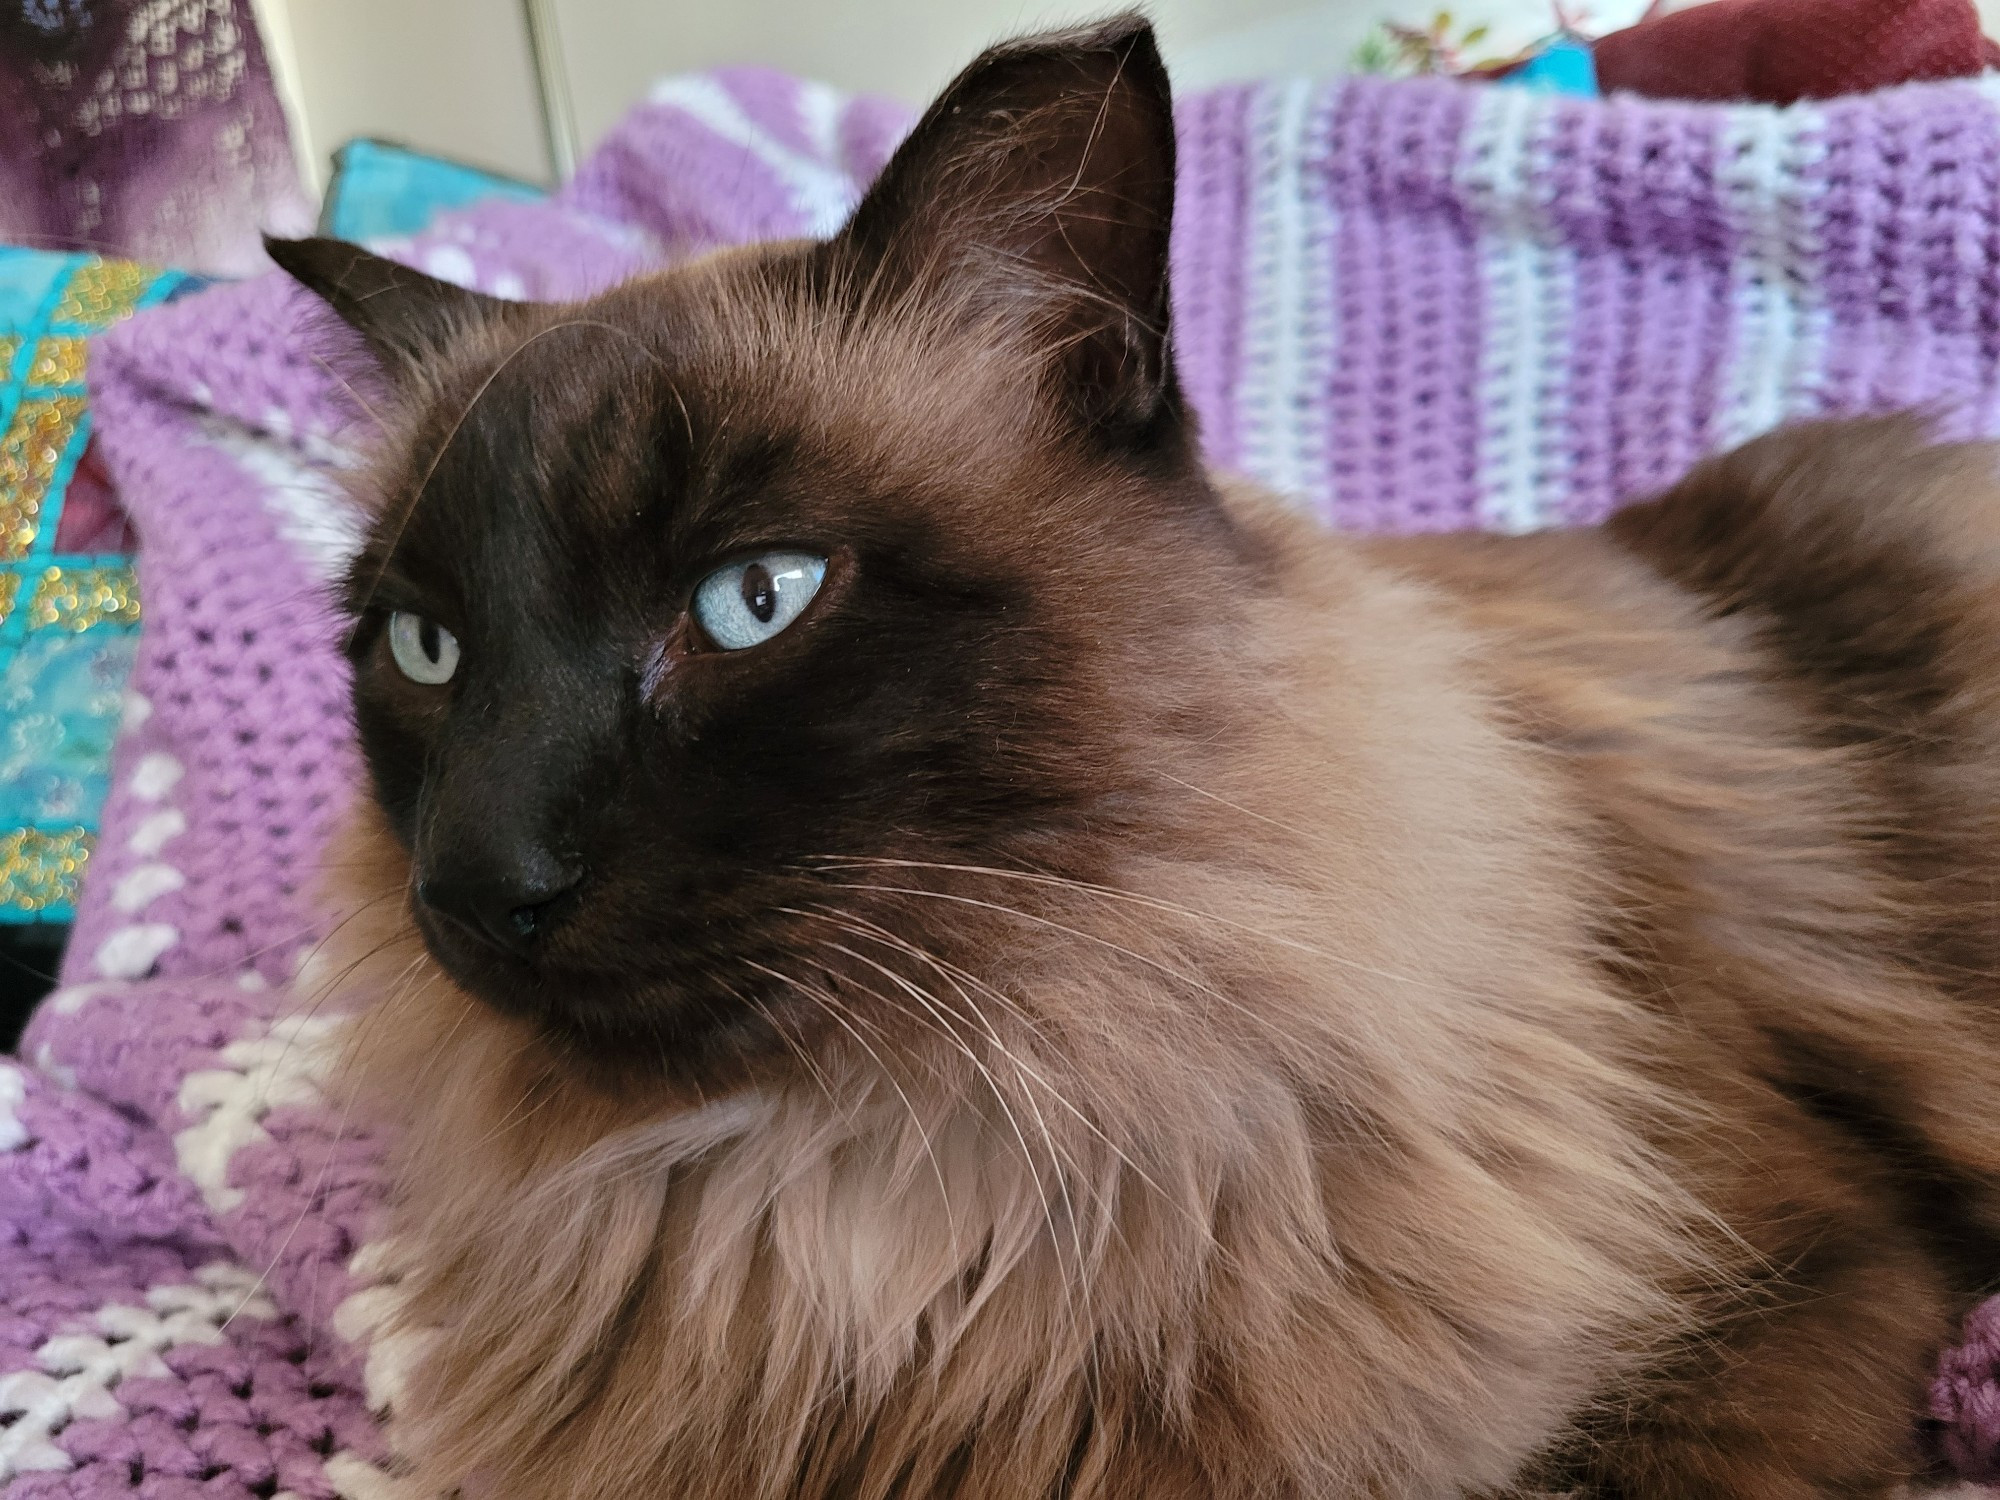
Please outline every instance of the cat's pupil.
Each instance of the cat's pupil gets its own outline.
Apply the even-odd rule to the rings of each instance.
[[[768,570],[760,563],[750,563],[744,570],[741,587],[743,601],[754,617],[761,623],[769,623],[774,615],[777,602],[775,584]]]
[[[440,662],[442,656],[439,626],[427,619],[420,623],[418,632],[419,646],[425,658],[433,664]]]

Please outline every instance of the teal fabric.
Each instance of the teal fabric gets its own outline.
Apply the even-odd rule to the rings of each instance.
[[[346,144],[335,156],[335,174],[325,198],[321,224],[322,233],[356,243],[411,236],[422,231],[442,212],[490,199],[532,201],[547,197],[546,190],[524,182],[383,142],[361,139]]]
[[[1592,98],[1599,94],[1594,58],[1589,46],[1581,41],[1565,37],[1553,40],[1517,69],[1496,80],[1500,85],[1524,88],[1540,93]]]
[[[10,649],[0,648],[0,756],[0,827],[38,826],[60,828],[79,825],[93,828],[108,788],[109,757],[119,718],[123,685],[129,673],[137,640],[136,626],[100,626],[82,632],[36,631]]]
[[[0,329],[12,332],[35,328],[47,322],[52,315],[59,291],[66,283],[75,263],[83,257],[0,245]]]

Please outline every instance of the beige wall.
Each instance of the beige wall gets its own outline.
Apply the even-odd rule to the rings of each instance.
[[[919,104],[986,43],[1033,27],[1069,23],[1123,7],[1119,0],[543,0],[558,33],[577,137],[586,150],[660,75],[733,63],[760,63],[815,76],[849,89],[885,92]],[[522,0],[253,0],[301,129],[301,156],[318,175],[329,152],[351,136],[373,133],[538,179],[550,172]],[[1149,0],[1171,65],[1184,86],[1277,71],[1324,72],[1339,69],[1373,18],[1398,0]],[[1509,5],[1543,18],[1548,0],[1474,0],[1485,11]],[[1599,9],[1642,5],[1644,0],[1598,0]]]
[[[528,178],[545,179],[550,171],[520,0],[255,0],[282,89],[286,88],[302,163],[313,171],[315,187],[324,177],[326,159],[342,142],[371,134],[410,143]]]
[[[650,80],[664,73],[753,61],[824,79],[844,88],[885,92],[916,103],[926,99],[980,48],[1001,37],[1042,26],[1064,24],[1123,7],[1110,0],[796,0],[554,0],[570,77],[579,134],[586,143],[602,133]],[[1299,69],[1336,66],[1349,54],[1375,7],[1360,4],[1302,5],[1299,0],[1154,0],[1149,6],[1171,61],[1227,34],[1292,21]]]

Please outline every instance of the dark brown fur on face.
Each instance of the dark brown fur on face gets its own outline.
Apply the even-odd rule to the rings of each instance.
[[[1340,540],[1202,473],[1164,335],[1173,146],[1164,74],[1139,23],[999,48],[955,82],[835,241],[737,251],[565,308],[503,308],[326,242],[273,247],[397,372],[403,415],[371,483],[382,517],[353,577],[357,718],[379,796],[343,854],[345,924],[330,963],[372,1001],[350,1039],[359,1096],[403,1124],[394,1230],[410,1370],[397,1425],[421,1488],[524,1500],[1290,1500],[1575,1492],[1605,1500],[1885,1498],[1926,1468],[1916,1429],[1931,1357],[2000,1261],[2000,1045],[1990,859],[2000,815],[2000,489],[1986,451],[1928,447],[1910,423],[1804,428],[1755,443],[1597,531],[1521,539]],[[718,563],[778,545],[827,557],[827,585],[793,627],[747,652],[712,650],[688,622],[690,590]],[[436,891],[528,888],[560,888],[519,943],[479,942]],[[465,648],[448,686],[400,675],[383,634],[392,609],[442,621]]]

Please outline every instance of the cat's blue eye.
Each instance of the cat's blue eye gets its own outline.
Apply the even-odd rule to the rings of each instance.
[[[433,621],[408,612],[395,612],[390,616],[388,631],[392,655],[398,667],[407,678],[423,685],[441,685],[453,678],[460,655],[459,643],[451,633]]]
[[[802,552],[771,552],[728,565],[708,575],[695,590],[691,613],[713,645],[728,651],[742,650],[770,639],[789,627],[820,589],[826,571],[826,559]]]

